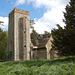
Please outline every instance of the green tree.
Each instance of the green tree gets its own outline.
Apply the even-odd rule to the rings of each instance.
[[[31,40],[34,46],[38,46],[39,45],[39,41],[40,37],[38,33],[34,30],[32,30],[31,36]]]
[[[54,49],[54,50],[58,50],[58,55],[62,55],[63,51],[62,53],[63,47],[63,42],[64,44],[63,39],[64,30],[58,23],[57,25],[58,29],[53,29],[52,32],[53,42],[52,40],[53,45],[52,45]]]
[[[64,18],[63,22],[64,21],[66,25],[66,29],[67,27],[74,28],[75,28],[75,0],[70,0],[69,4],[67,5],[65,9],[67,11],[62,13],[64,13],[65,20]]]
[[[2,21],[0,21],[0,25],[3,25],[4,22]]]
[[[46,31],[45,30],[43,35],[42,33],[42,37],[45,38],[49,38],[50,36],[50,32]]]
[[[8,32],[6,31],[2,31],[2,29],[0,29],[0,59],[3,60],[7,59],[7,42]]]
[[[64,56],[75,55],[75,0],[70,0],[69,4],[67,5],[65,9],[66,9],[66,13],[65,11],[64,14],[65,19],[62,21],[64,21],[66,25],[64,29],[63,30],[61,26],[60,28],[60,25],[56,25],[58,26],[58,29],[54,29],[52,30],[53,40],[54,38],[53,43],[53,48],[54,46],[55,50],[58,50],[58,54]]]
[[[33,25],[35,24],[34,20],[30,20],[30,27],[33,31],[34,29]]]

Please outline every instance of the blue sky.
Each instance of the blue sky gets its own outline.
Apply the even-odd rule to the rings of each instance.
[[[0,27],[4,30],[8,30],[8,16],[11,11],[16,7],[18,9],[29,11],[30,17],[30,19],[34,19],[35,21],[34,29],[39,33],[44,33],[44,31],[49,31],[50,32],[52,28],[56,28],[56,24],[60,24],[63,28],[65,24],[62,22],[62,20],[64,17],[62,11],[65,11],[65,7],[69,2],[69,0],[1,0],[0,3],[0,21],[4,21],[4,26],[1,26],[0,24]]]

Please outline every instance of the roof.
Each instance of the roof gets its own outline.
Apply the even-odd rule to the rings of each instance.
[[[49,39],[50,38],[45,38],[41,40],[38,47],[33,47],[33,51],[34,50],[38,49],[36,50],[41,49],[45,48],[43,49],[47,48],[45,47]]]
[[[50,38],[45,38],[41,40],[38,47],[45,47],[49,39]]]
[[[38,50],[41,49],[45,49],[46,47],[47,42],[50,40],[52,41],[53,39],[51,34],[50,38],[45,38],[41,40],[38,47],[34,47],[33,50],[37,50],[36,49]]]

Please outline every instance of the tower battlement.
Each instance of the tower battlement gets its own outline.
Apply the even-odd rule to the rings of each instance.
[[[29,16],[29,11],[27,11],[23,10],[23,11],[20,9],[14,8],[9,14],[9,16],[14,13],[17,13],[24,14]]]

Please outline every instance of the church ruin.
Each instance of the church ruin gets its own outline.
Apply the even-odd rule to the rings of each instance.
[[[29,16],[29,12],[27,11],[23,11],[25,10],[21,11],[20,9],[18,10],[17,8],[13,8],[15,9],[13,10],[9,13],[9,19],[8,34],[8,56],[9,60],[16,60],[14,61],[19,60],[29,60],[30,58],[30,25]]]

